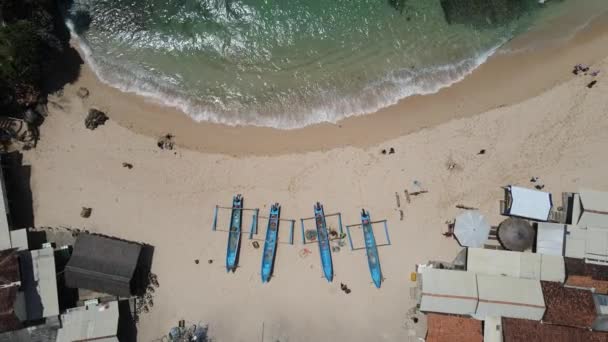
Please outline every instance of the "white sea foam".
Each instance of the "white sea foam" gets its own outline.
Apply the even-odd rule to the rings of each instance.
[[[443,65],[421,69],[416,72],[405,70],[394,71],[382,79],[371,83],[355,96],[345,97],[325,93],[325,97],[309,108],[302,106],[294,108],[288,113],[269,115],[261,115],[257,113],[243,112],[238,115],[227,115],[209,110],[195,100],[190,99],[178,89],[171,87],[172,80],[160,79],[148,74],[114,75],[108,73],[99,64],[85,40],[74,32],[72,23],[68,20],[67,25],[71,30],[73,39],[77,42],[87,63],[102,82],[122,91],[138,94],[160,104],[178,109],[190,116],[193,120],[236,126],[256,126],[283,129],[296,129],[315,124],[326,122],[335,123],[348,117],[372,113],[382,108],[395,104],[400,100],[410,96],[432,94],[463,80],[497,51],[504,42],[473,58],[466,59],[454,64]]]

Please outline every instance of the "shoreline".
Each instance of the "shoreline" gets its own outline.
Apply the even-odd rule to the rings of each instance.
[[[202,152],[226,154],[235,156],[254,155],[276,155],[324,150],[347,146],[368,147],[452,120],[477,115],[494,108],[515,104],[539,94],[573,77],[571,67],[577,63],[591,64],[608,55],[608,14],[602,14],[568,41],[557,46],[543,47],[533,51],[516,52],[512,54],[495,54],[463,80],[434,94],[412,96],[401,100],[396,104],[382,109],[374,113],[350,117],[335,123],[321,123],[299,129],[287,130],[248,126],[233,126],[195,121],[179,110],[159,104],[147,98],[131,93],[125,93],[101,82],[86,63],[82,66],[80,78],[73,84],[66,86],[65,90],[69,97],[74,95],[79,87],[87,87],[90,91],[90,97],[84,100],[86,106],[99,108],[120,125],[140,134],[153,137],[158,137],[168,133],[175,135],[175,143],[181,147]]]

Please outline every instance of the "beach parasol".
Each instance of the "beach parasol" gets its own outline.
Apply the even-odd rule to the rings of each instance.
[[[490,230],[490,226],[480,212],[475,210],[468,210],[458,216],[455,222],[454,234],[460,245],[467,247],[481,247],[487,240]]]
[[[498,238],[503,247],[509,250],[516,251],[524,251],[532,247],[535,237],[535,232],[531,225],[525,220],[518,218],[509,218],[500,223],[498,230]]]

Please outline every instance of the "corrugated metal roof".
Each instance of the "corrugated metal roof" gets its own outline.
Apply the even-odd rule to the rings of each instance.
[[[127,297],[131,295],[131,280],[137,265],[142,245],[96,235],[80,234],[77,239],[74,247],[74,251],[66,267],[65,275],[67,287],[82,288],[120,296]]]
[[[467,259],[467,271],[479,274],[514,277],[519,278],[542,280],[563,282],[565,278],[565,269],[563,257],[559,256],[546,256],[535,253],[520,252],[474,248],[469,248]]]
[[[545,309],[545,305],[540,281],[536,280],[509,277],[484,275],[478,274],[477,279],[479,298],[479,303],[475,317],[482,318],[489,316],[497,316],[538,320],[542,319]]]
[[[2,167],[0,167],[0,192],[1,190],[0,199],[0,250],[11,249],[11,242],[9,229],[8,214],[8,206],[6,194],[5,182]]]
[[[37,320],[43,318],[59,315],[59,310],[57,284],[54,254],[53,248],[44,248],[46,249],[33,250],[28,253],[22,254],[21,258],[22,280],[22,289],[25,295],[26,312],[28,320]]]
[[[580,218],[577,224],[582,227],[597,227],[608,228],[608,192],[604,192],[591,190],[580,190],[579,192],[582,211]]]
[[[423,270],[422,277],[421,311],[460,314],[466,315],[475,313],[478,301],[477,296],[477,283],[475,274],[469,272],[439,269],[432,269],[428,268]]]
[[[565,225],[561,224],[544,222],[539,222],[537,231],[536,252],[542,254],[564,256],[564,244],[566,228]]]
[[[511,197],[511,204],[509,210],[509,215],[520,217],[533,219],[541,221],[547,221],[552,205],[551,194],[546,192],[515,186],[510,186],[508,187]]]
[[[118,328],[119,313],[118,306],[118,302],[113,301],[111,302],[72,309],[61,315],[62,326],[57,335],[57,342],[88,341],[119,341],[116,337]]]

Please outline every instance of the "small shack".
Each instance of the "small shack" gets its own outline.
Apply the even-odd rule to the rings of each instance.
[[[565,268],[563,256],[543,255],[534,253],[484,249],[478,248],[469,248],[467,258],[467,271],[479,274],[503,276],[558,282],[563,283],[565,280]]]
[[[113,301],[106,303],[89,305],[87,306],[68,309],[66,313],[61,315],[62,326],[57,333],[57,342],[88,341],[118,342],[119,305],[117,301]]]
[[[87,234],[80,234],[75,243],[74,250],[65,268],[65,278],[67,287],[87,289],[122,297],[128,297],[132,295],[136,285],[137,276],[136,272],[142,248],[140,244],[118,240],[102,236]]]
[[[479,303],[475,317],[479,319],[483,319],[489,316],[496,316],[527,319],[534,320],[541,320],[546,309],[540,281],[536,280],[510,277],[486,275],[477,274],[477,284],[479,296]]]
[[[578,195],[574,195],[572,220],[580,227],[587,227],[608,228],[608,192],[595,191],[591,190],[580,190]]]
[[[508,185],[508,186],[503,188],[504,190],[504,199],[501,203],[501,215],[520,217],[540,221],[548,221],[550,216],[552,205],[552,198],[550,193],[540,191],[526,188]]]
[[[466,315],[471,315],[475,313],[478,304],[476,275],[470,272],[440,269],[426,268],[421,273],[422,290],[421,297],[420,310],[424,312],[431,312]]]

